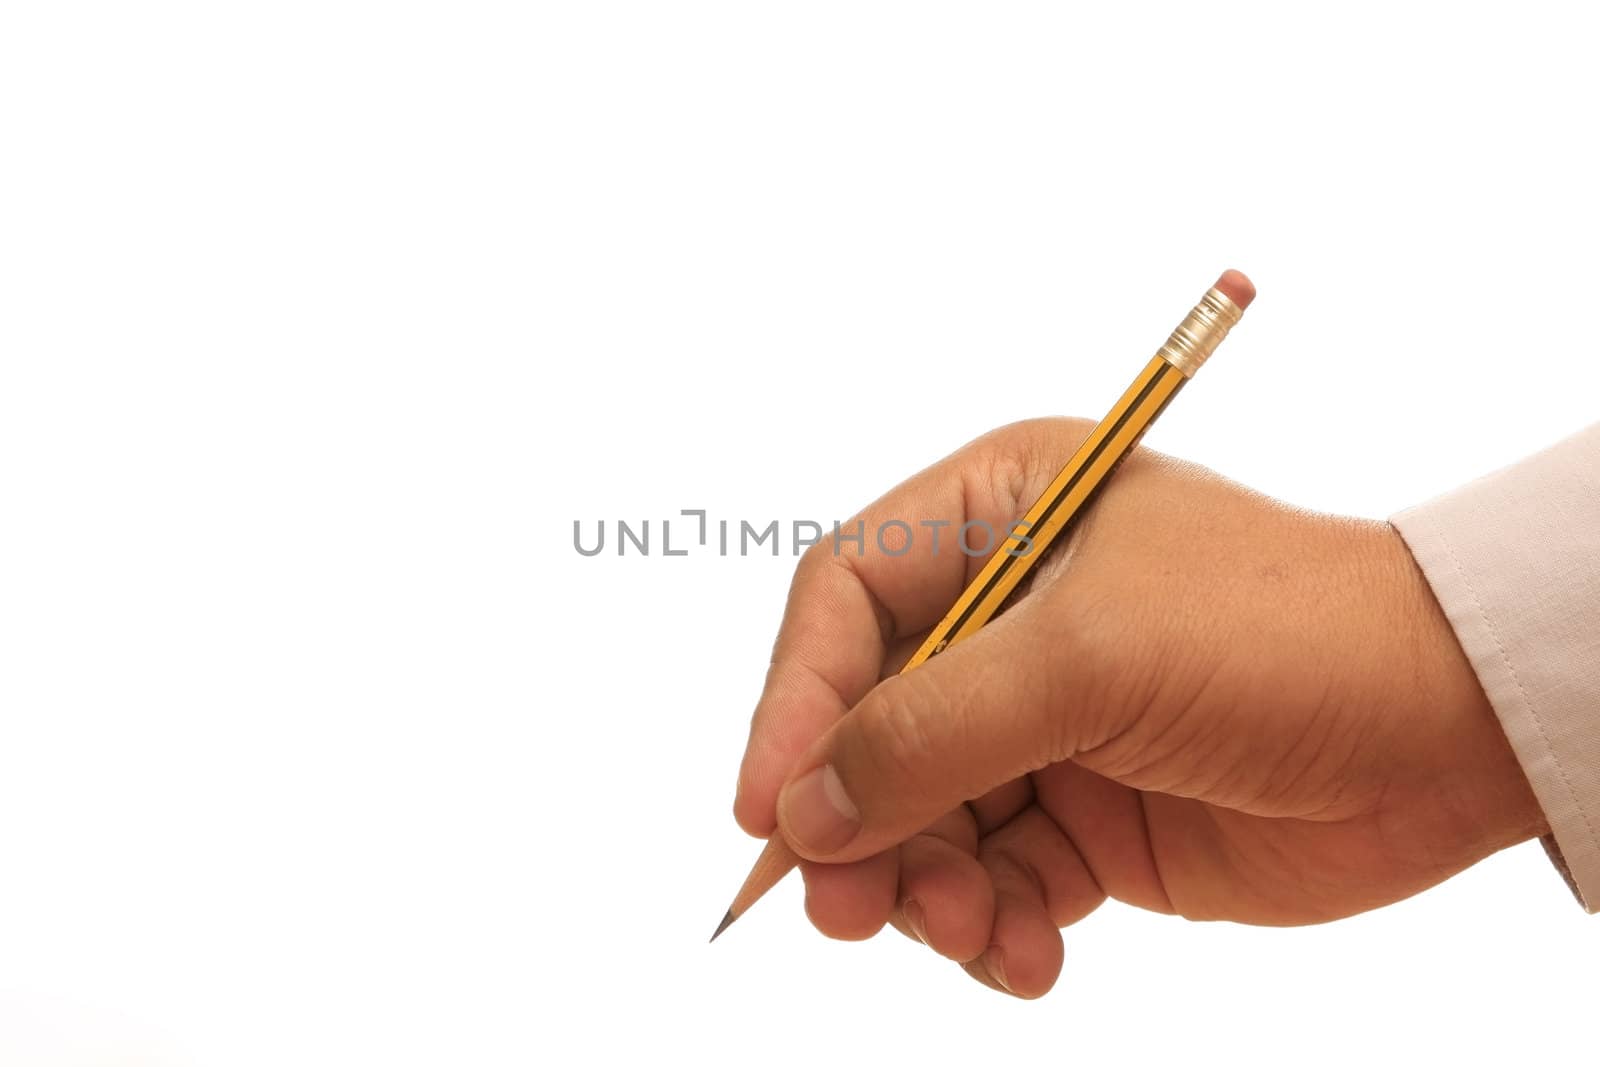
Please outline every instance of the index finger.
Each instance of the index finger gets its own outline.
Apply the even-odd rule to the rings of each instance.
[[[736,819],[747,832],[765,838],[776,828],[776,797],[796,758],[878,683],[888,649],[894,641],[927,630],[937,623],[991,554],[1002,546],[1011,527],[1093,425],[1081,420],[1043,419],[1014,424],[985,435],[899,485],[806,552],[794,576],[764,687],[753,716],[734,805]]]

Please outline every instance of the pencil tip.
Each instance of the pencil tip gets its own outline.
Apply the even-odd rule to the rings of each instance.
[[[735,920],[736,916],[731,908],[725,915],[710,938],[710,942],[714,942]]]

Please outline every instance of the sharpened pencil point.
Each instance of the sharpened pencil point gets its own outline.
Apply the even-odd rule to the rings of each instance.
[[[725,915],[710,938],[710,942],[714,942],[735,920],[736,916],[734,912],[730,909]]]

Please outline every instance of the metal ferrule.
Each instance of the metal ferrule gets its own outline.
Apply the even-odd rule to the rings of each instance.
[[[1243,311],[1218,289],[1210,288],[1156,353],[1188,378],[1193,376],[1231,329],[1242,317]]]

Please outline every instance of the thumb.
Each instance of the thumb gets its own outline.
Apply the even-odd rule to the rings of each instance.
[[[1045,634],[1026,599],[971,637],[904,674],[883,681],[821,737],[795,765],[778,798],[778,826],[795,851],[807,859],[842,862],[866,858],[911,837],[959,805],[1021,775],[1066,758],[1076,752],[1073,689],[1082,690],[1062,665],[1073,658],[1056,635]]]

